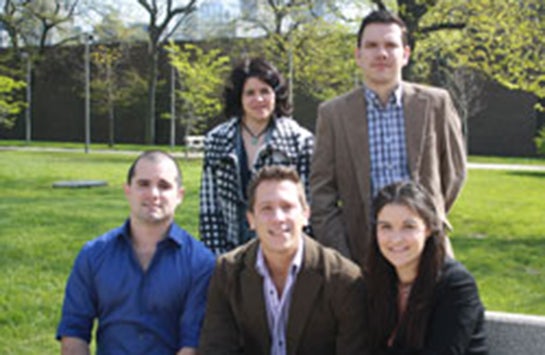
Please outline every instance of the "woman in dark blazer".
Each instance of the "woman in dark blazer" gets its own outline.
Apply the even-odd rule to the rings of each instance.
[[[417,354],[422,355],[487,354],[484,327],[484,308],[480,300],[475,280],[462,264],[445,256],[445,236],[444,225],[428,193],[420,186],[413,182],[401,182],[387,186],[379,192],[374,201],[373,232],[372,244],[364,270],[368,292],[366,300],[370,333],[368,344],[372,354]]]

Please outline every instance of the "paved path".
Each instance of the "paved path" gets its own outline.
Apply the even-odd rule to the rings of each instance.
[[[506,164],[484,163],[468,163],[468,169],[476,169],[499,170],[505,170],[528,171],[545,171],[545,166],[539,165],[533,165],[511,164]]]
[[[534,165],[512,164],[481,163],[468,163],[468,168],[471,169],[505,170],[528,171],[545,171],[545,165]],[[64,148],[42,147],[0,146],[0,150],[14,150],[37,151],[64,152],[83,152],[84,148],[79,149],[75,148]],[[140,151],[133,151],[102,149],[91,149],[90,154],[94,153],[109,154],[118,154],[137,155]],[[192,158],[202,158],[202,152],[195,151],[188,153],[187,157]],[[181,158],[186,158],[186,152],[173,152],[172,155]]]

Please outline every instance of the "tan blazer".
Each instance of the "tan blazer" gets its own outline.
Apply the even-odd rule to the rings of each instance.
[[[363,355],[364,331],[365,317],[363,283],[359,267],[333,250],[323,247],[309,237],[305,237],[303,264],[295,282],[289,312],[286,338],[287,342],[287,354],[310,355]],[[201,334],[199,353],[207,355],[230,354],[269,355],[271,343],[263,293],[262,278],[255,269],[258,239],[254,239],[246,244],[220,257],[210,283],[205,319]]]
[[[371,204],[370,160],[365,96],[363,88],[359,88],[320,105],[318,112],[315,150],[311,167],[311,223],[315,237],[325,245],[335,248],[361,265],[363,265],[371,233],[369,221],[372,215]],[[419,182],[432,194],[435,204],[447,224],[446,215],[461,190],[466,174],[466,155],[460,120],[453,106],[448,92],[442,89],[402,82],[402,99],[404,110],[406,138],[410,173],[413,180]]]

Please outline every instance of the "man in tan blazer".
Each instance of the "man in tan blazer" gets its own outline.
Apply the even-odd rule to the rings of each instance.
[[[283,355],[287,354],[310,355],[358,355],[365,354],[363,347],[365,333],[364,294],[362,277],[358,266],[331,249],[325,248],[302,233],[302,227],[306,224],[309,213],[304,190],[296,171],[292,167],[268,166],[259,171],[249,187],[249,207],[248,218],[251,226],[256,232],[257,238],[219,257],[209,288],[206,313],[201,335],[199,354],[220,354]]]
[[[401,19],[384,9],[373,12],[363,19],[358,35],[355,58],[363,73],[364,86],[319,105],[316,133],[316,145],[311,168],[312,226],[316,238],[325,245],[333,247],[363,266],[371,233],[372,197],[383,187],[396,181],[413,179],[423,185],[432,195],[438,209],[448,227],[446,215],[460,192],[466,175],[466,161],[465,146],[459,119],[447,91],[440,89],[402,81],[402,68],[408,63],[410,52],[408,45],[406,26]]]

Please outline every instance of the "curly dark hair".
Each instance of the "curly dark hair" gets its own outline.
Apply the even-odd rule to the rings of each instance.
[[[367,301],[369,324],[373,324],[370,330],[369,340],[374,350],[373,354],[378,353],[386,346],[388,340],[398,323],[399,311],[397,305],[398,290],[397,285],[399,281],[395,269],[386,259],[380,251],[377,239],[377,218],[380,212],[386,205],[395,204],[404,206],[415,212],[425,223],[430,232],[425,244],[418,266],[418,272],[409,297],[406,310],[399,325],[398,332],[405,347],[412,349],[420,349],[423,345],[427,329],[433,293],[440,276],[440,271],[444,263],[446,253],[445,248],[446,235],[445,230],[445,225],[430,196],[421,186],[411,181],[394,183],[383,188],[374,199],[373,226],[373,237],[364,269],[365,277],[369,292]]]
[[[249,78],[254,77],[268,84],[274,91],[276,100],[275,101],[274,117],[291,116],[292,112],[292,106],[289,100],[288,86],[285,80],[276,68],[270,63],[262,58],[245,58],[234,67],[229,77],[223,93],[224,103],[224,113],[226,118],[235,117],[242,117],[243,113],[242,100],[242,95],[244,84]]]

